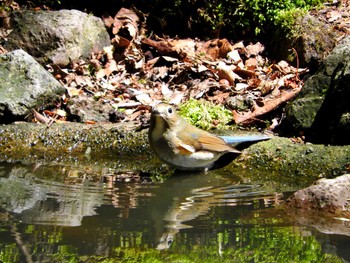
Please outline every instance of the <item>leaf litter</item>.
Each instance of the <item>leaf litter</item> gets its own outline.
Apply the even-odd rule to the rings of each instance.
[[[119,113],[116,121],[137,121],[145,124],[144,117],[148,118],[152,106],[162,101],[178,105],[192,99],[203,99],[219,105],[223,105],[232,112],[232,122],[242,125],[246,125],[265,120],[263,115],[274,110],[297,95],[302,88],[303,84],[300,76],[307,73],[308,69],[295,67],[284,61],[274,62],[263,56],[265,47],[260,42],[245,44],[243,42],[233,43],[226,39],[214,39],[206,41],[195,39],[182,39],[158,36],[153,34],[146,36],[145,22],[146,16],[136,10],[123,8],[113,17],[103,17],[106,26],[112,35],[112,45],[104,48],[103,52],[93,54],[89,61],[79,61],[71,64],[69,68],[62,69],[54,65],[46,65],[50,72],[66,87],[67,91],[59,107],[68,112],[62,117],[54,113],[56,120],[69,120],[69,109],[68,105],[73,98],[85,96],[103,104],[109,104],[110,108]],[[95,120],[87,120],[86,123],[95,123]],[[45,118],[52,118],[45,113]]]

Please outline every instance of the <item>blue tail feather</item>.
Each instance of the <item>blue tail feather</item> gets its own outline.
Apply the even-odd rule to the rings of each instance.
[[[224,139],[227,143],[232,144],[236,144],[246,142],[254,142],[266,140],[271,139],[271,137],[267,135],[242,135],[240,136],[220,136],[220,138]]]

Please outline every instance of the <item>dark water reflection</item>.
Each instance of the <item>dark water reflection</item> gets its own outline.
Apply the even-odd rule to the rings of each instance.
[[[212,172],[205,174],[174,175],[164,183],[153,183],[147,178],[140,178],[136,183],[128,173],[118,174],[105,172],[98,174],[87,170],[75,169],[58,166],[28,166],[17,164],[0,164],[0,262],[79,262],[79,256],[95,256],[125,259],[126,251],[133,249],[140,251],[154,250],[166,254],[155,254],[160,257],[173,254],[186,256],[194,251],[199,251],[197,256],[205,252],[205,258],[213,254],[220,258],[230,257],[235,253],[236,262],[315,262],[339,262],[341,256],[344,260],[350,260],[349,251],[343,247],[350,247],[350,238],[345,235],[327,235],[308,227],[297,226],[284,212],[273,207],[283,200],[283,194],[267,190],[263,185],[242,183],[239,177]],[[167,257],[163,262],[173,262]],[[263,258],[270,255],[270,260]]]

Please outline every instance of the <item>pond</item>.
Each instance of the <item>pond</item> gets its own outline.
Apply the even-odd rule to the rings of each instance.
[[[277,207],[290,195],[289,190],[274,189],[270,183],[244,180],[239,175],[234,175],[224,169],[194,174],[185,174],[175,173],[168,179],[163,182],[157,182],[148,176],[134,171],[117,172],[109,169],[98,172],[91,170],[86,166],[82,168],[59,165],[20,164],[0,163],[0,262],[177,262],[350,262],[350,237],[340,232],[328,234],[318,226],[297,222],[296,217]],[[349,228],[348,222],[342,220],[339,225]]]

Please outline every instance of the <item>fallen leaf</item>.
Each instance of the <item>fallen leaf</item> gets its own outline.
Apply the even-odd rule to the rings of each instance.
[[[256,56],[262,52],[264,51],[265,47],[259,42],[258,42],[254,44],[249,44],[249,45],[245,47],[245,53],[248,59],[249,58],[252,56]]]
[[[130,45],[131,41],[124,37],[119,36],[115,36],[112,40],[113,45],[119,48],[126,48]]]
[[[41,114],[35,110],[33,108],[33,113],[34,117],[36,120],[37,121],[40,123],[47,124],[50,122],[50,118],[47,117]]]
[[[326,17],[328,21],[329,22],[333,22],[342,17],[341,13],[337,10],[334,10],[326,13]]]
[[[184,97],[184,93],[182,92],[177,92],[179,91],[175,92],[174,92],[171,97],[169,101],[169,103],[175,105],[179,105],[183,99]]]
[[[129,9],[123,8],[121,8],[116,15],[114,19],[113,27],[112,32],[115,35],[119,35],[129,40],[131,40],[135,39],[138,33],[138,26],[139,18],[135,12]]]
[[[169,88],[167,84],[163,83],[162,82],[161,88],[161,92],[164,98],[165,99],[166,99],[170,98],[173,93]]]
[[[170,41],[170,43],[173,47],[173,49],[177,51],[179,53],[185,53],[186,55],[186,57],[190,57],[191,58],[195,57],[196,51],[196,42],[191,39],[178,39]]]
[[[242,58],[241,58],[239,53],[238,50],[233,50],[227,54],[227,56],[232,62],[236,64],[241,63],[242,63]]]
[[[83,93],[84,92],[80,89],[79,89],[72,87],[66,87],[69,97],[75,97]]]
[[[232,71],[235,69],[235,66],[231,65],[226,65],[224,62],[220,61],[217,67],[217,71],[218,73],[219,79],[225,79],[229,81],[230,85],[233,85],[235,81],[235,79],[240,79],[240,77]]]
[[[249,70],[255,70],[258,66],[258,62],[256,58],[250,58],[246,60],[245,63],[245,68]]]
[[[227,39],[214,39],[216,40],[211,40],[206,42],[200,50],[200,51],[205,53],[214,60],[216,60],[220,58],[226,58],[229,52],[231,52],[233,49],[232,45],[231,45]]]
[[[99,79],[103,78],[104,76],[108,76],[114,72],[119,70],[116,62],[114,59],[113,52],[114,48],[113,46],[109,46],[104,48],[104,52],[106,55],[108,61],[107,62],[105,66],[96,73],[96,78]]]
[[[53,113],[61,117],[67,117],[67,112],[64,110],[60,109],[56,109],[52,112],[55,112]]]
[[[102,20],[107,28],[111,28],[113,26],[114,20],[111,16],[107,15],[102,15]]]
[[[245,83],[237,83],[234,88],[236,91],[240,91],[245,89],[249,87],[249,85]]]
[[[233,71],[238,75],[243,78],[252,78],[256,76],[256,75],[255,71],[243,69],[238,67],[235,67]]]
[[[168,67],[165,66],[154,68],[158,71],[155,76],[157,77],[155,78],[161,79],[165,78],[168,74]]]
[[[170,41],[163,40],[159,41],[156,41],[148,38],[144,38],[141,40],[142,44],[147,45],[154,48],[155,49],[162,55],[178,58],[183,59],[186,57],[186,53],[176,50],[172,45]]]

